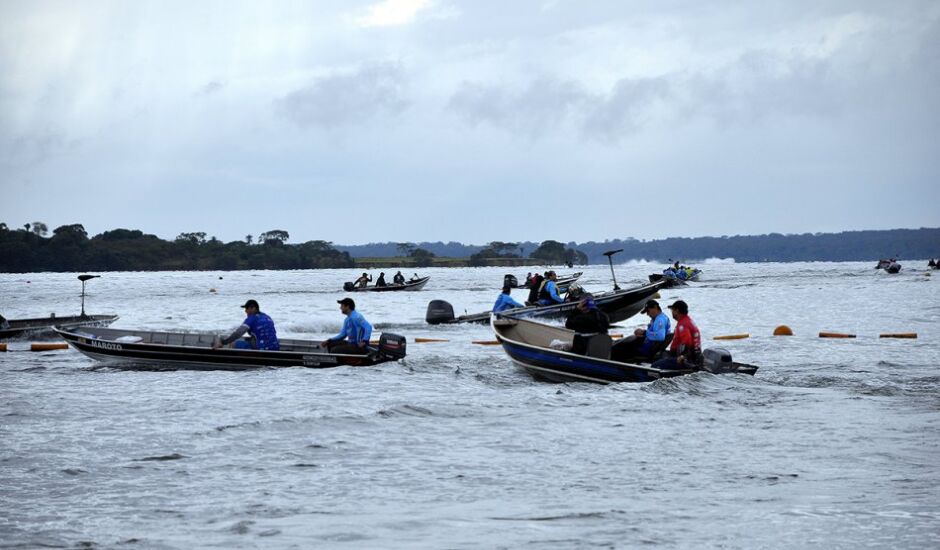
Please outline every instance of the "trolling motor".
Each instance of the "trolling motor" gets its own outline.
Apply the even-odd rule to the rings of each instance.
[[[94,275],[84,274],[77,277],[82,283],[82,292],[81,296],[82,300],[81,311],[81,317],[86,318],[87,316],[84,309],[85,293],[85,285],[86,281],[91,279],[101,277],[98,275]]]
[[[607,255],[614,285],[613,287],[615,291],[620,289],[617,283],[612,263],[612,256],[615,254],[623,251],[623,249],[618,249],[614,250],[610,250],[603,253],[606,257]]]

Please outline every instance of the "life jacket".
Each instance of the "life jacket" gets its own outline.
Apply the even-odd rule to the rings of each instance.
[[[555,300],[551,295],[547,288],[549,279],[545,279],[541,284],[539,288],[538,295],[539,300],[545,299],[550,301],[554,304]],[[557,284],[556,286],[556,293],[557,291]]]
[[[544,277],[540,273],[532,276],[531,282],[532,280],[530,291],[528,296],[527,301],[531,303],[535,303],[539,298],[539,294]]]

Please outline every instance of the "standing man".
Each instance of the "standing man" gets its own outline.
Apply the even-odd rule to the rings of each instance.
[[[246,317],[245,321],[228,336],[212,343],[213,350],[234,343],[233,347],[237,349],[249,349],[279,351],[279,344],[273,320],[267,314],[260,312],[258,301],[249,298],[241,308],[245,309]],[[246,333],[250,334],[250,342],[240,338]]]
[[[355,302],[349,297],[337,301],[340,305],[340,310],[346,316],[341,333],[322,342],[322,346],[332,353],[343,354],[356,354],[363,355],[368,353],[368,346],[373,327],[355,308]]]
[[[516,301],[510,296],[511,290],[510,286],[507,285],[503,287],[502,292],[499,296],[494,305],[492,312],[500,312],[508,309],[524,307],[524,306]]]
[[[669,356],[654,362],[652,366],[659,369],[690,369],[701,365],[702,361],[701,344],[701,336],[698,328],[688,314],[688,305],[683,300],[678,300],[668,307],[672,310],[672,317],[677,321],[675,334],[670,347]]]
[[[556,280],[557,282],[557,274],[553,271],[548,271],[546,274],[546,279],[543,283],[538,295],[538,304],[544,306],[558,304],[564,301],[558,294]]]

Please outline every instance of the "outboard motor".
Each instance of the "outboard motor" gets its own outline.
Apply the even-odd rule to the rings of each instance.
[[[518,287],[518,280],[513,274],[508,274],[504,276],[503,286],[508,286],[512,288]]]
[[[406,354],[406,338],[397,334],[389,333],[382,333],[379,342],[379,352],[385,355],[397,359],[405,358]]]
[[[449,302],[442,300],[432,300],[429,304],[426,313],[426,322],[433,325],[448,322],[455,319],[454,311],[452,306]]]
[[[704,360],[703,368],[709,372],[718,374],[722,373],[734,371],[731,352],[726,349],[722,348],[709,348],[702,351]]]
[[[355,286],[353,282],[348,281],[344,283],[343,287],[344,291],[350,292],[354,290]]]

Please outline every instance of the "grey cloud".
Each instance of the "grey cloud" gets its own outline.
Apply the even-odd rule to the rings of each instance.
[[[362,122],[380,113],[398,114],[406,109],[409,103],[405,95],[407,81],[405,73],[399,65],[385,63],[366,65],[351,73],[340,73],[316,79],[309,85],[294,91],[276,101],[276,108],[280,114],[302,127],[317,127],[332,128]]]

